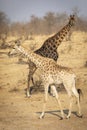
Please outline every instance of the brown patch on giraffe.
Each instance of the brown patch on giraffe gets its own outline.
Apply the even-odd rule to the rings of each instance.
[[[59,39],[60,44],[62,40],[63,39]]]

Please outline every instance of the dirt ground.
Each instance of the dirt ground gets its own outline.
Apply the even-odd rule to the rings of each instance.
[[[76,114],[77,108],[76,102],[74,98],[73,105],[73,111],[70,119],[68,119],[60,120],[60,116],[61,116],[59,108],[57,105],[55,98],[49,95],[49,99],[47,105],[45,117],[43,119],[39,119],[43,104],[43,100],[44,92],[36,91],[38,92],[33,92],[31,98],[26,98],[25,89],[27,86],[27,82],[28,68],[27,64],[20,64],[18,63],[18,59],[17,57],[9,58],[8,55],[9,49],[1,49],[0,52],[0,130],[49,130],[47,129],[54,130],[87,130],[87,65],[85,64],[87,60],[87,54],[86,56],[87,48],[87,41],[84,42],[80,40],[80,42],[75,40],[76,34],[72,42],[73,45],[70,47],[71,44],[68,41],[66,46],[64,42],[59,49],[60,56],[58,64],[59,63],[68,66],[72,67],[76,73],[77,75],[77,82],[76,84],[77,88],[83,89],[82,90],[84,95],[81,99],[81,105],[83,116],[83,118],[78,118]],[[69,100],[67,95],[65,91],[61,90],[59,93],[62,105],[64,110],[65,116],[66,116],[68,112]],[[67,58],[68,60],[65,59]]]

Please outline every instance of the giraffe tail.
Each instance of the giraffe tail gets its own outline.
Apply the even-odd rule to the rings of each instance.
[[[81,95],[83,98],[83,93],[81,89],[77,89],[77,91],[79,95],[79,102],[81,99]]]

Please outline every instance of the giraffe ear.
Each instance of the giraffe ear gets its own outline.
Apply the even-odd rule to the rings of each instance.
[[[75,14],[73,14],[74,19],[75,18]]]
[[[72,15],[70,15],[69,19],[68,17],[69,20],[72,19]]]

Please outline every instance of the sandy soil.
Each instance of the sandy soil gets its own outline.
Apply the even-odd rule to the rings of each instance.
[[[43,100],[44,92],[36,91],[38,92],[33,92],[33,94],[30,98],[26,98],[25,91],[26,86],[27,88],[27,82],[28,68],[27,64],[18,64],[18,58],[9,58],[7,55],[9,49],[1,49],[0,52],[0,130],[49,130],[47,129],[54,130],[86,130],[87,128],[87,67],[85,64],[87,60],[87,37],[86,37],[86,41],[80,40],[76,41],[80,35],[81,34],[75,33],[77,34],[73,34],[72,39],[73,39],[70,43],[68,40],[66,44],[65,40],[64,43],[60,46],[59,51],[60,57],[58,63],[63,65],[72,67],[74,70],[77,76],[77,80],[76,87],[82,89],[83,93],[83,98],[81,98],[81,104],[83,116],[83,118],[78,118],[76,114],[77,108],[77,107],[76,103],[74,98],[73,107],[73,111],[70,119],[68,119],[60,120],[60,112],[59,107],[56,102],[55,98],[49,95],[49,98],[44,119],[39,119],[40,114],[42,109]],[[66,116],[68,112],[69,100],[67,95],[65,91],[63,90],[62,89],[59,93],[63,108],[64,108],[65,116]],[[84,36],[79,38],[81,39],[86,36],[83,34],[83,35]],[[24,45],[27,45],[27,41],[26,44]]]

